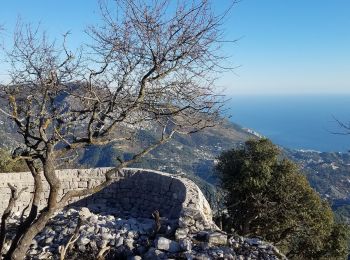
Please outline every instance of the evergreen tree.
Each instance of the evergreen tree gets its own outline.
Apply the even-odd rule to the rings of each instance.
[[[219,162],[216,168],[221,180],[222,186],[226,192],[226,206],[230,217],[228,225],[241,235],[250,236],[259,236],[276,244],[291,258],[315,259],[326,258],[341,258],[348,254],[347,244],[348,232],[348,226],[336,224],[332,211],[327,202],[322,200],[319,196],[310,186],[307,180],[300,172],[297,166],[292,162],[282,157],[278,148],[266,139],[248,140],[243,148],[235,149],[225,152],[219,157]]]

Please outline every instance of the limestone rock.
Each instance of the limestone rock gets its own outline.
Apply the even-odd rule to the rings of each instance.
[[[118,237],[115,241],[115,247],[121,247],[119,246],[123,245],[124,241],[124,238],[122,237]]]
[[[89,243],[90,243],[90,239],[86,237],[80,237],[77,242],[78,245],[85,245]]]
[[[179,241],[179,245],[182,250],[185,251],[191,251],[192,249],[192,243],[190,239],[183,239]]]
[[[178,228],[175,233],[175,236],[176,240],[180,240],[186,238],[189,232],[189,229],[187,228]]]
[[[137,255],[132,257],[131,256],[130,260],[142,260],[142,257]]]
[[[79,215],[82,220],[87,220],[92,214],[88,208],[84,207],[82,207],[79,212]]]
[[[152,247],[144,254],[143,259],[148,260],[157,260],[164,259],[165,257],[165,253],[156,249],[153,247]]]
[[[173,253],[181,251],[180,250],[180,248],[179,243],[176,242],[171,240],[164,237],[159,237],[155,242],[155,247],[160,250],[171,252]]]
[[[226,245],[227,243],[227,235],[223,233],[219,232],[213,232],[208,234],[208,241],[210,244],[217,245]]]
[[[130,238],[128,238],[124,240],[124,244],[129,250],[133,250],[134,248],[134,240]]]

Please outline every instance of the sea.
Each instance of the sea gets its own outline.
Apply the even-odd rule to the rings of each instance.
[[[231,121],[245,128],[253,130],[262,135],[272,140],[274,143],[287,148],[303,150],[312,150],[326,152],[349,152],[350,148],[350,94],[344,95],[319,95],[239,95],[230,97],[226,104],[224,114],[230,117]],[[341,124],[349,126],[349,130],[346,130]]]

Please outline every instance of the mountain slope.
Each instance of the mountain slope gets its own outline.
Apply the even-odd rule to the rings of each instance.
[[[131,166],[159,170],[171,173],[185,173],[201,187],[209,199],[213,196],[217,179],[213,172],[216,157],[223,151],[242,145],[243,142],[249,138],[255,137],[254,131],[243,129],[239,126],[230,122],[228,120],[219,125],[191,135],[187,136],[176,135],[173,140],[153,151],[139,162]],[[350,154],[344,153],[332,153],[284,149],[286,156],[299,164],[302,170],[306,175],[311,185],[321,196],[329,201],[335,211],[339,213],[339,217],[350,223]],[[128,159],[145,145],[151,143],[156,139],[155,135],[150,132],[144,131],[140,131],[138,140],[131,146],[120,151],[111,144],[101,147],[91,146],[82,151],[79,159],[72,167],[97,167],[112,166],[117,164],[117,157]],[[0,115],[0,137],[1,139],[0,148],[12,149],[18,145],[19,136],[15,132],[12,127],[6,124],[6,119]]]

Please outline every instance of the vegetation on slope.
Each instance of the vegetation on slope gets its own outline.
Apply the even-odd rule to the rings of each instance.
[[[24,161],[22,160],[13,160],[10,153],[6,150],[4,149],[0,149],[0,172],[17,172],[28,171],[28,169]]]

